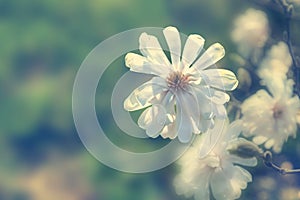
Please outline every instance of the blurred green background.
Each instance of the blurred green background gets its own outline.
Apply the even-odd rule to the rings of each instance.
[[[183,34],[200,33],[206,40],[205,47],[217,41],[224,45],[227,55],[219,64],[236,72],[239,66],[230,59],[230,54],[236,52],[236,47],[229,38],[235,17],[251,7],[263,10],[268,14],[274,38],[277,39],[281,37],[283,18],[279,12],[250,1],[226,0],[189,0],[185,1],[175,0],[90,0],[86,1],[30,0],[23,1],[11,0],[0,0],[0,171],[0,200],[96,200],[173,200],[185,198],[176,195],[172,186],[172,182],[177,170],[174,164],[158,171],[146,174],[129,174],[116,171],[103,165],[90,155],[81,142],[74,127],[71,106],[73,81],[81,63],[90,51],[103,40],[117,33],[133,28],[153,26],[157,27],[176,26]],[[273,192],[280,188],[299,194],[299,178],[294,176],[281,177],[260,164],[256,169],[249,169],[254,175],[254,179],[240,199],[268,199],[274,193],[276,199],[280,197]],[[105,83],[107,87],[98,91],[97,108],[105,117],[105,130],[112,135],[119,130],[113,121],[109,107],[111,91],[116,80],[127,71],[122,57],[114,62],[105,73]],[[159,139],[155,142],[150,140],[134,142],[115,133],[118,137],[110,136],[121,146],[131,146],[140,152],[155,148],[165,143]],[[277,156],[278,162],[286,160],[297,163],[300,150],[296,141],[290,141],[281,154]],[[295,34],[299,34],[298,26],[294,25]],[[262,185],[271,185],[270,188],[262,188]]]

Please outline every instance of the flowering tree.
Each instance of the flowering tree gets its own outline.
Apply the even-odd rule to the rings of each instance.
[[[154,138],[160,136],[164,138],[177,139],[183,143],[190,142],[194,133],[196,138],[192,145],[179,161],[180,171],[173,182],[178,194],[197,199],[238,199],[241,195],[241,191],[246,188],[248,183],[252,181],[252,175],[241,166],[255,166],[258,158],[263,160],[266,166],[274,169],[282,174],[299,172],[299,170],[289,170],[281,168],[273,163],[271,150],[276,153],[280,153],[284,144],[290,136],[296,138],[297,124],[300,124],[299,73],[300,69],[294,53],[290,36],[289,21],[292,14],[292,3],[280,0],[269,3],[284,11],[287,21],[287,25],[284,40],[267,46],[271,31],[267,16],[262,10],[250,9],[236,19],[232,33],[232,39],[237,45],[239,61],[252,68],[247,67],[242,70],[248,77],[255,76],[260,82],[262,88],[249,95],[243,102],[238,102],[232,94],[237,110],[236,119],[230,123],[227,115],[231,110],[226,111],[226,104],[230,99],[230,95],[225,91],[231,91],[237,88],[238,81],[234,73],[227,69],[220,69],[214,68],[215,64],[224,57],[225,51],[222,45],[218,43],[212,44],[205,52],[203,48],[205,39],[201,36],[196,34],[189,35],[182,49],[180,35],[176,27],[168,27],[162,30],[169,48],[171,61],[162,49],[160,43],[155,36],[142,33],[139,39],[139,48],[142,55],[132,53],[128,53],[125,58],[125,63],[130,71],[152,75],[151,79],[133,91],[124,102],[124,108],[129,111],[144,109],[138,120],[138,125],[145,130],[148,136]]]

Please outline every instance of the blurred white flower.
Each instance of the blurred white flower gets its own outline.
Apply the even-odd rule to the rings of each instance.
[[[293,80],[280,81],[275,79],[271,85],[267,85],[271,95],[265,90],[260,90],[255,94],[246,99],[241,106],[241,110],[243,115],[242,119],[244,123],[245,131],[243,132],[245,136],[254,136],[253,141],[259,145],[264,143],[266,148],[271,148],[277,153],[281,151],[283,143],[287,140],[289,136],[296,137],[297,123],[299,123],[299,117],[298,115],[300,107],[300,102],[298,96],[293,96]]]
[[[218,43],[213,44],[198,58],[205,41],[200,35],[193,34],[188,37],[181,56],[181,43],[179,31],[174,27],[168,27],[163,30],[170,52],[172,62],[171,64],[161,47],[156,37],[143,32],[140,36],[139,41],[139,48],[143,56],[132,53],[128,53],[125,58],[126,65],[134,72],[150,74],[154,77],[136,89],[131,93],[124,103],[124,108],[129,111],[133,111],[146,108],[139,118],[138,124],[141,128],[145,129],[148,136],[152,137],[156,137],[161,134],[164,138],[168,137],[172,139],[176,137],[178,132],[178,139],[182,142],[189,142],[193,133],[199,133],[207,130],[212,124],[214,116],[224,119],[227,115],[224,105],[229,99],[229,95],[219,90],[232,90],[236,88],[238,82],[235,76],[231,71],[223,69],[207,69],[218,61],[224,56],[225,52],[224,48]]]
[[[72,200],[95,199],[98,188],[94,187],[89,178],[91,172],[86,169],[90,165],[85,162],[84,158],[79,155],[70,158],[66,156],[58,157],[55,156],[42,165],[37,166],[32,169],[24,171],[27,173],[18,175],[14,181],[17,185],[17,188],[21,189],[28,195],[27,199],[34,200],[51,200],[55,199]]]
[[[247,188],[247,183],[252,181],[252,177],[250,173],[239,165],[250,166],[254,166],[258,163],[255,157],[249,158],[242,158],[231,154],[226,150],[233,144],[238,142],[242,139],[238,137],[242,129],[242,124],[240,120],[235,121],[229,125],[227,121],[224,124],[224,121],[216,120],[216,126],[212,129],[210,134],[203,134],[195,142],[182,157],[178,162],[181,166],[181,171],[179,175],[175,177],[174,184],[177,194],[189,197],[193,196],[197,200],[209,200],[211,195],[210,190],[216,200],[235,199],[240,198],[241,190]],[[201,148],[206,148],[207,142],[213,138],[217,137],[221,131],[221,134],[216,144],[206,156],[202,157],[200,155]]]
[[[249,58],[248,57],[256,51],[263,47],[269,36],[269,23],[266,15],[263,11],[257,10],[250,8],[243,14],[238,17],[234,22],[234,28],[231,34],[232,40],[237,43],[239,52],[245,57]]]
[[[292,64],[292,59],[289,52],[288,46],[284,42],[280,42],[276,45],[273,45],[269,51],[268,51],[266,56],[261,63],[258,71],[258,75],[262,80],[264,85],[265,84],[273,84],[274,79],[279,79],[283,80],[287,79],[287,73],[289,69]]]
[[[286,0],[286,2],[291,4],[298,5],[300,4],[300,0]]]

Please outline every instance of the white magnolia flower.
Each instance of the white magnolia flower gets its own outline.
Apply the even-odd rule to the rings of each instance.
[[[194,196],[195,200],[209,200],[211,195],[210,190],[215,199],[220,200],[230,200],[239,198],[241,194],[241,190],[247,188],[247,183],[252,181],[252,175],[239,165],[250,166],[254,166],[258,163],[255,157],[249,158],[241,158],[229,153],[229,150],[231,146],[236,144],[241,141],[246,141],[246,140],[238,137],[242,129],[242,124],[240,120],[235,121],[228,126],[228,122],[223,120],[223,121],[217,120],[214,128],[212,129],[210,134],[205,133],[198,138],[195,142],[181,158],[178,162],[181,166],[181,171],[179,175],[175,177],[174,184],[176,191],[179,195],[184,195],[188,197]],[[205,147],[210,143],[209,141],[217,137],[219,137],[217,142],[209,153],[203,157],[201,154],[201,149],[206,148],[212,148],[210,147]],[[220,137],[218,136],[221,131]]]
[[[268,84],[269,82],[273,82],[274,78],[283,80],[287,79],[287,73],[289,69],[292,64],[292,59],[289,52],[288,46],[284,42],[280,42],[276,45],[273,45],[269,51],[268,51],[266,56],[261,63],[258,72],[259,77],[262,79],[264,84]],[[273,83],[269,83],[270,84],[274,84]]]
[[[234,22],[234,30],[233,30],[231,35],[232,39],[236,44],[237,42],[239,52],[243,55],[243,56],[248,57],[252,54],[257,50],[263,47],[269,36],[269,25],[268,20],[266,15],[263,11],[257,10],[251,8],[247,10],[246,11],[246,12],[238,17]]]
[[[188,37],[181,55],[181,43],[179,31],[174,27],[166,27],[163,32],[169,48],[172,62],[170,62],[161,47],[156,37],[143,32],[140,36],[139,41],[139,48],[142,55],[132,53],[128,53],[125,58],[126,65],[131,71],[153,75],[153,78],[136,89],[131,93],[124,103],[124,109],[131,111],[147,108],[139,117],[138,124],[141,128],[145,129],[148,136],[152,137],[156,137],[161,134],[164,138],[168,137],[173,139],[178,135],[178,139],[182,142],[189,142],[192,136],[192,132],[197,134],[208,129],[211,125],[214,116],[221,118],[227,117],[224,105],[229,99],[229,95],[219,90],[232,90],[236,88],[238,82],[235,76],[231,71],[223,69],[206,69],[213,65],[224,56],[225,52],[224,48],[218,43],[212,45],[198,58],[199,55],[203,48],[204,40],[200,35],[193,34]]]
[[[300,102],[298,96],[293,96],[293,80],[287,80],[281,83],[283,81],[274,80],[272,85],[267,85],[271,95],[265,90],[260,90],[255,94],[246,99],[241,106],[241,111],[242,111],[245,130],[245,136],[254,136],[253,141],[259,145],[264,143],[266,148],[272,148],[276,152],[280,152],[282,148],[283,143],[287,140],[289,136],[296,137],[297,123],[299,123],[299,116]]]

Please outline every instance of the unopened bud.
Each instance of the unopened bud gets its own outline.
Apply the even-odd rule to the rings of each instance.
[[[227,150],[230,154],[238,156],[238,157],[247,159],[248,158],[259,157],[262,155],[263,151],[255,144],[254,143],[242,138],[240,138],[235,141],[232,142],[227,149]]]
[[[264,160],[267,162],[272,162],[272,153],[270,151],[266,151],[264,154]]]

